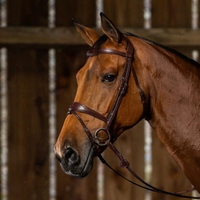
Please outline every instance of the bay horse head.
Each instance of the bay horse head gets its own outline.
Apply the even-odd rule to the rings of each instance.
[[[109,19],[105,15],[101,13],[101,26],[104,33],[101,37],[97,32],[86,27],[73,20],[75,27],[84,39],[91,47],[87,54],[88,58],[85,64],[76,75],[78,86],[74,102],[70,105],[69,110],[59,137],[55,146],[55,152],[63,170],[68,174],[78,177],[83,177],[87,175],[92,168],[93,158],[101,154],[105,149],[107,145],[113,143],[122,132],[138,123],[141,119],[145,117],[169,152],[182,170],[194,186],[200,193],[200,100],[200,65],[196,62],[176,51],[150,41],[131,34],[122,34]]]
[[[128,37],[121,33],[109,19],[101,12],[101,24],[104,35],[100,36],[97,32],[86,27],[73,20],[73,22],[77,30],[88,44],[91,46],[91,50],[87,52],[88,58],[86,63],[78,72],[76,76],[78,86],[74,102],[70,107],[62,129],[56,144],[55,149],[56,155],[61,164],[63,170],[68,174],[79,177],[84,177],[91,171],[94,156],[101,153],[105,148],[105,141],[109,139],[113,141],[125,130],[131,127],[141,120],[143,116],[144,106],[141,102],[140,92],[143,90],[138,90],[139,85],[135,81],[133,76],[130,76],[130,72],[132,64],[134,51],[133,47]],[[129,73],[124,72],[125,65],[129,65]],[[95,142],[98,142],[98,150],[94,150],[96,147]],[[120,97],[120,103],[116,101],[116,97]],[[128,56],[127,48],[130,52]],[[136,66],[134,70],[138,70]],[[121,91],[119,91],[120,85],[121,87]],[[125,81],[121,79],[126,79]]]

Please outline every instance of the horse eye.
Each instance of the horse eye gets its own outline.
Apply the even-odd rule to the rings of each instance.
[[[114,75],[109,74],[105,74],[102,79],[102,82],[113,82],[115,80],[116,76]]]

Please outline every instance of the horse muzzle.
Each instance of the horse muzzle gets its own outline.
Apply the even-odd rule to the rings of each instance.
[[[62,150],[62,157],[59,155],[58,154],[54,148],[56,157],[60,164],[63,171],[67,174],[75,177],[82,178],[88,175],[89,173],[92,169],[93,165],[94,151],[92,147],[89,147],[89,150],[83,151],[82,155],[75,149],[71,147],[68,147]],[[86,152],[88,153],[83,153]]]

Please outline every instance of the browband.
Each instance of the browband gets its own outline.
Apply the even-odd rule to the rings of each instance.
[[[94,48],[93,49],[86,52],[86,56],[89,57],[96,56],[100,54],[113,54],[118,55],[124,57],[132,58],[132,55],[130,53],[118,51],[118,50],[103,48],[98,49]]]

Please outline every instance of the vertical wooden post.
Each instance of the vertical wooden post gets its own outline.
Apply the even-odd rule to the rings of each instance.
[[[200,4],[199,0],[198,1],[198,29],[200,26]]]
[[[108,0],[104,1],[104,11],[107,16],[111,19],[113,23],[119,27],[125,27],[138,28],[142,28],[144,27],[143,6],[143,1],[131,0],[122,1],[118,0]]]
[[[155,133],[153,133],[152,153],[153,159],[152,185],[165,190],[174,192],[184,190],[191,187],[191,185],[187,179],[179,168],[175,162],[171,157],[161,142],[160,142]],[[152,28],[191,28],[191,0],[185,0],[181,1],[175,0],[161,0],[163,1],[156,0],[152,0]],[[178,198],[172,196],[160,194],[152,193],[152,199],[157,200],[175,200]],[[191,57],[191,51],[184,47],[172,47],[186,55]]]
[[[9,117],[8,124],[9,124],[8,131],[8,146],[9,150],[8,155],[8,199],[11,200],[17,199],[26,200],[28,199],[33,200],[38,199],[43,200],[47,200],[49,196],[48,177],[49,151],[48,146],[49,142],[48,131],[48,50],[20,49],[8,49],[8,116]],[[17,1],[7,0],[7,16],[8,26],[47,26],[48,22],[47,5],[48,0],[40,0],[36,1],[28,0],[21,0]]]

